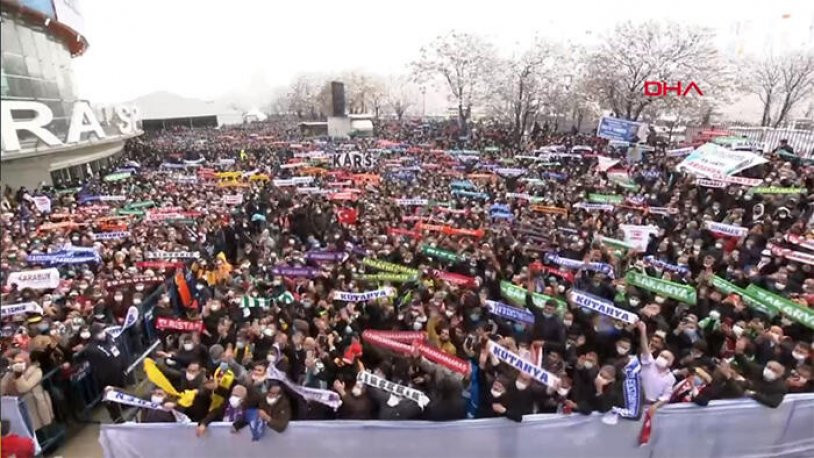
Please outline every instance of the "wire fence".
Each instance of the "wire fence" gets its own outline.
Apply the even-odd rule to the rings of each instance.
[[[781,140],[787,140],[797,155],[807,158],[814,158],[814,131],[794,129],[780,129],[765,127],[721,127],[714,129],[722,134],[734,136],[744,137],[752,141],[762,143],[764,153],[770,152],[779,146]],[[702,137],[704,132],[711,130],[707,127],[687,127],[685,137],[689,140]]]

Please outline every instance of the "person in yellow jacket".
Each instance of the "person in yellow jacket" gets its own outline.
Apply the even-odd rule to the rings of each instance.
[[[215,264],[214,266],[209,266],[197,263],[193,265],[192,269],[195,273],[198,279],[205,281],[210,286],[214,286],[220,282],[228,280],[230,274],[234,267],[228,262],[224,253],[220,252],[216,257]]]
[[[457,352],[455,347],[450,340],[450,333],[448,328],[442,328],[439,333],[437,328],[441,320],[441,317],[435,308],[431,310],[431,315],[427,323],[427,337],[431,344],[449,355],[456,356]]]

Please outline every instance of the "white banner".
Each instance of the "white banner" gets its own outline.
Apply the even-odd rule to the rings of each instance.
[[[769,162],[768,160],[754,153],[743,151],[733,151],[718,145],[711,143],[706,143],[697,149],[686,158],[677,166],[677,170],[685,170],[696,175],[713,179],[735,174],[748,168]]]
[[[40,305],[35,302],[25,302],[23,303],[18,303],[14,304],[4,305],[0,308],[0,318],[4,318],[12,316],[19,315],[25,313],[35,313],[42,314],[43,311]]]
[[[744,236],[748,233],[748,229],[740,226],[732,225],[710,221],[705,221],[705,227],[712,232],[727,236],[734,237],[740,237]]]
[[[614,159],[609,157],[601,156],[597,156],[598,162],[597,169],[601,172],[605,172],[621,161],[618,159]]]
[[[655,226],[649,225],[620,225],[620,229],[624,232],[624,241],[633,246],[636,251],[642,252],[646,251],[650,234],[657,234],[659,229]]]
[[[17,284],[19,290],[27,288],[40,290],[58,288],[60,276],[57,268],[44,269],[15,272],[9,274],[6,284],[8,285]]]
[[[32,198],[35,206],[40,212],[45,213],[51,213],[51,200],[46,196],[36,196]]]
[[[240,194],[230,195],[224,195],[223,198],[223,203],[229,205],[239,205],[243,203],[243,195],[241,192]]]
[[[9,434],[13,434],[31,439],[34,444],[35,455],[39,455],[41,451],[41,447],[29,421],[27,419],[30,414],[27,411],[25,416],[22,411],[26,409],[26,404],[17,397],[11,396],[2,396],[2,403],[1,407],[2,413],[2,419],[10,423]]]

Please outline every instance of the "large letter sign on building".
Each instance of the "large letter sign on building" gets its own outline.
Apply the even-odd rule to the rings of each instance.
[[[53,121],[53,114],[50,108],[41,102],[31,101],[3,100],[0,110],[0,119],[3,148],[4,152],[20,151],[21,147],[18,131],[26,131],[37,137],[48,146],[58,147],[66,143],[73,144],[81,142],[83,134],[95,134],[97,138],[102,139],[107,137],[91,107],[85,101],[78,101],[74,103],[68,132],[64,142],[48,129],[48,125]],[[135,109],[129,109],[125,107],[116,107],[114,114],[122,121],[115,125],[122,134],[137,133],[137,113]],[[33,112],[33,117],[24,114]]]

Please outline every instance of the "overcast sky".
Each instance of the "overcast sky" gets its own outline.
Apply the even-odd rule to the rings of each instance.
[[[91,45],[85,54],[73,61],[81,95],[95,103],[122,102],[160,89],[191,97],[214,98],[238,90],[259,79],[270,86],[284,85],[297,73],[359,69],[381,74],[404,72],[405,64],[414,59],[420,46],[442,32],[453,29],[484,34],[506,52],[518,43],[528,43],[536,32],[548,37],[590,44],[615,23],[626,20],[670,19],[687,24],[710,26],[718,33],[718,45],[729,52],[762,52],[770,46],[781,48],[811,46],[814,41],[814,0],[725,1],[713,0],[684,0],[677,2],[587,0],[546,1],[416,0],[407,1],[239,0],[83,0],[81,5],[85,21],[85,33]]]

